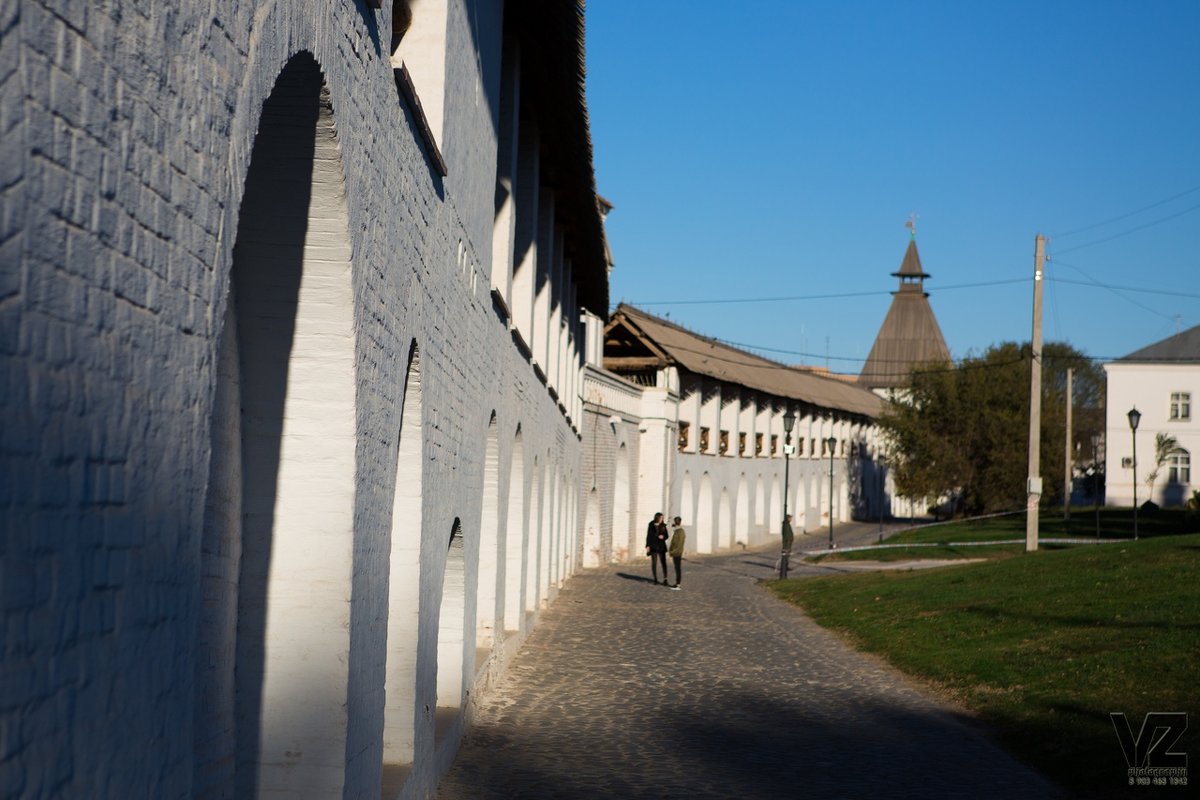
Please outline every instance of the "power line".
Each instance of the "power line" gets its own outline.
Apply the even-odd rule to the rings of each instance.
[[[1067,263],[1055,260],[1053,263],[1073,269],[1077,271],[1086,278],[1089,282],[1097,287],[1106,289],[1127,302],[1151,313],[1170,320],[1174,319],[1164,314],[1121,293],[1122,292],[1114,287],[1103,284],[1094,279],[1080,268]]]
[[[1108,290],[1121,291],[1177,297],[1200,299],[1200,293],[1192,293],[1163,289],[1154,289],[1139,287],[1107,284],[1096,281],[1084,281],[1061,278],[1047,277],[1046,280],[1051,282],[1108,289]],[[1078,267],[1056,260],[1052,263],[1083,271]]]
[[[1151,227],[1170,221],[1200,208],[1200,204],[1196,204],[1174,214],[1146,223],[1116,234],[1059,251],[1058,254],[1066,253],[1089,247],[1114,240]]]
[[[1151,288],[1107,284],[1094,279],[1078,266],[1055,259],[1052,263],[1075,270],[1088,280],[1082,281],[1059,277],[1046,276],[1046,281],[1103,289],[1140,308],[1174,323],[1175,319],[1122,294],[1128,292],[1200,299],[1200,294]],[[884,295],[894,292],[873,291],[801,296],[641,302],[632,304],[636,306],[670,305],[726,304],[793,301]],[[744,343],[712,337],[702,337],[711,342],[742,350],[752,355],[755,351],[788,355],[816,361],[822,359],[863,364],[868,358],[839,356]],[[937,287],[936,291],[992,287],[992,286],[1028,283],[1028,278],[1008,279]],[[1084,356],[1070,358],[1099,362],[1117,360],[1116,356]],[[740,363],[709,352],[694,351],[715,360]],[[876,362],[906,364],[909,360],[889,359],[876,359]],[[782,364],[778,365],[757,365],[764,368],[794,369],[794,367]],[[1005,366],[1006,364],[974,365],[968,369]],[[890,377],[903,378],[909,374],[905,372],[890,373]],[[960,362],[945,369],[964,369]]]
[[[836,299],[886,295],[895,293],[888,290],[813,295],[776,296],[749,298],[726,298],[682,300],[638,301],[630,304],[638,307],[672,305],[697,305],[782,302]],[[937,292],[952,290],[988,287],[1027,282],[1025,278],[1010,279],[951,285],[936,287]]]
[[[636,307],[675,305],[729,304],[815,300],[887,295],[893,292],[887,291],[864,292],[795,296],[748,298],[723,298],[688,300],[664,300],[647,302],[641,301],[629,303]],[[1091,279],[1087,281],[1076,281],[1065,278],[1046,276],[1045,280],[1053,282],[1101,288],[1113,291],[1122,291],[1200,299],[1200,293],[1190,293],[1171,290],[1107,284]],[[943,286],[929,289],[931,294],[936,294],[942,291],[992,287],[996,286],[1028,283],[1029,278],[1015,278],[1001,280]],[[1054,258],[1051,262],[1074,269],[1087,276],[1082,269]],[[813,357],[825,357],[821,354]]]
[[[856,357],[829,356],[802,351],[744,343],[713,337],[709,337],[712,342],[747,351],[771,352],[808,358],[828,358],[833,360],[864,363],[869,359]],[[1042,354],[1045,360],[1098,361],[1114,360],[1109,357],[1094,357],[1083,354],[1077,355],[1056,355]],[[723,358],[712,353],[676,346],[678,349],[682,349],[722,361],[733,362],[733,359]],[[904,364],[913,363],[908,359],[876,359],[876,363]],[[944,369],[974,368],[974,365],[965,368],[962,363],[969,359],[964,358]],[[781,364],[751,365],[752,366],[767,368],[775,366],[786,369],[795,369],[793,366]],[[1027,358],[1027,353],[1020,358],[1000,365],[1019,363]],[[936,370],[926,370],[930,372],[941,371],[940,367]]]
[[[876,296],[888,293],[885,291],[869,291],[868,292],[838,293],[817,295],[761,297],[755,298],[738,298],[654,301],[641,301],[630,304],[639,307],[649,306],[682,305],[734,304],[743,303],[759,303],[793,301],[835,299],[855,297]]]
[[[1061,233],[1055,234],[1053,238],[1063,238],[1116,222],[1166,204],[1179,198],[1200,190],[1200,186],[1196,186],[1169,197],[1134,210],[1102,221]]]

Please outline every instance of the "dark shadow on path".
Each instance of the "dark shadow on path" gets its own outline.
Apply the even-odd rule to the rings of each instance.
[[[611,719],[591,719],[585,714],[568,714],[573,723],[524,726],[518,735],[481,724],[469,733],[452,772],[436,795],[444,800],[466,797],[489,800],[514,797],[613,798],[821,798],[867,797],[908,798],[1061,798],[1057,788],[1025,769],[978,733],[949,714],[892,704],[856,703],[863,694],[841,688],[813,689],[833,696],[804,704],[820,711],[808,714],[786,704],[770,684],[752,690],[728,680],[695,689],[694,683],[653,714],[627,707],[616,731]],[[1124,764],[1108,763],[1097,753],[1097,769],[1110,767],[1114,780],[1123,780]],[[782,677],[784,694],[796,695],[798,676]]]

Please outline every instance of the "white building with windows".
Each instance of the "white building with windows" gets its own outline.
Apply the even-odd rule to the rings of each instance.
[[[1200,326],[1196,326],[1104,365],[1107,380],[1106,423],[1106,502],[1110,505],[1128,505],[1133,502],[1134,440],[1128,417],[1129,411],[1136,408],[1141,415],[1136,435],[1137,502],[1149,500],[1163,506],[1179,505],[1187,501],[1200,486],[1193,472],[1193,462],[1200,454],[1200,422],[1196,403],[1200,398]],[[1155,443],[1158,433],[1174,437],[1180,448],[1164,462],[1152,487],[1146,483],[1155,468]]]

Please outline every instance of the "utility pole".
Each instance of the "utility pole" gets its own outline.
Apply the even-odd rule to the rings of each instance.
[[[1069,521],[1072,489],[1072,448],[1073,368],[1068,368],[1067,372],[1066,393],[1066,421],[1065,454],[1064,513],[1064,521]]]
[[[1042,350],[1042,317],[1045,237],[1039,233],[1035,239],[1034,285],[1031,352],[1030,416],[1028,462],[1027,497],[1026,552],[1035,552],[1038,548],[1038,506],[1042,489],[1040,473],[1041,370]]]

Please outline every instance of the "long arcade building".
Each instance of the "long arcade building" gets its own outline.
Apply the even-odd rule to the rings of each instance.
[[[589,351],[585,383],[585,429],[601,446],[584,448],[584,564],[641,556],[645,525],[655,511],[681,516],[689,531],[688,552],[708,553],[737,546],[761,544],[779,536],[786,492],[788,510],[795,518],[797,531],[816,532],[839,520],[876,519],[891,503],[888,473],[881,459],[882,443],[875,423],[884,400],[853,382],[813,370],[784,365],[717,341],[622,303],[603,329],[603,371],[591,365],[597,354]],[[785,416],[795,418],[789,440],[795,451],[785,460]]]
[[[27,797],[426,797],[453,756],[473,706],[561,582],[581,565],[579,510],[583,311],[607,311],[607,257],[595,190],[583,82],[583,4],[446,0],[297,3],[94,3],[29,0],[1,11],[4,174],[0,189],[2,375],[0,674],[0,795]]]

